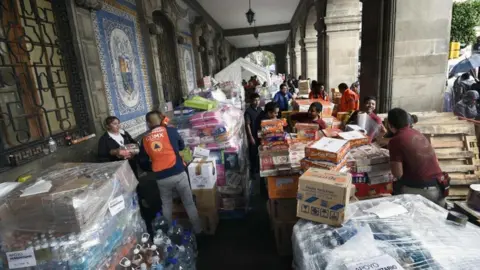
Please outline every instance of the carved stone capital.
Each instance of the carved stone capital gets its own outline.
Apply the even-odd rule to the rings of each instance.
[[[177,39],[177,43],[180,44],[180,45],[185,43],[185,38],[182,36],[178,36]]]
[[[147,26],[150,34],[153,35],[158,35],[163,33],[163,29],[155,23],[149,23]]]
[[[299,40],[299,44],[302,48],[305,47],[305,41],[303,38]]]
[[[82,8],[90,10],[100,10],[103,6],[103,2],[100,0],[75,0],[76,5]]]

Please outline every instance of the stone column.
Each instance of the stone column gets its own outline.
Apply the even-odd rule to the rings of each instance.
[[[311,80],[318,80],[317,75],[317,67],[318,63],[317,50],[317,38],[305,38],[306,61],[306,71],[305,78],[311,78]]]
[[[297,47],[294,49],[295,59],[295,78],[299,79],[298,78],[301,74],[302,76],[302,59],[301,54],[302,56],[301,47]]]
[[[393,63],[391,107],[401,107],[410,111],[430,111],[442,109],[443,94],[445,87],[447,69],[450,34],[450,29],[452,6],[452,0],[441,1],[429,0],[418,1],[414,0],[396,0],[396,15],[394,29],[394,47]]]
[[[291,74],[291,67],[290,56],[290,52],[288,52],[286,58],[286,72],[287,76],[289,74]]]
[[[328,79],[326,87],[331,88],[336,88],[341,83],[345,83],[350,84],[358,80],[358,57],[360,46],[360,34],[361,24],[360,4],[358,1],[346,0],[329,0],[327,6],[327,14],[325,21],[327,35]]]

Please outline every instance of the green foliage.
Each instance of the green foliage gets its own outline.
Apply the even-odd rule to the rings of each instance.
[[[245,58],[249,58],[251,62],[263,67],[267,68],[272,65],[275,64],[275,55],[272,53],[268,51],[256,51],[251,53]]]
[[[457,41],[461,43],[468,44],[474,43],[476,40],[476,33],[474,28],[478,25],[480,25],[480,0],[470,0],[464,2],[454,3],[452,12],[451,35],[451,41]]]

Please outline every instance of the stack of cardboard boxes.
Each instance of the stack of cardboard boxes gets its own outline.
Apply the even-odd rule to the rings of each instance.
[[[361,199],[376,197],[388,194],[392,194],[393,190],[393,184],[394,178],[390,171],[389,156],[388,150],[380,148],[377,144],[371,144],[359,147],[350,151],[347,157],[347,165],[352,175],[352,180],[357,189],[356,196]]]

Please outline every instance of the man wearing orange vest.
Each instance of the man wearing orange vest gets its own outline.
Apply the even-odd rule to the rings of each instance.
[[[339,106],[338,112],[344,112],[355,111],[359,110],[359,97],[357,93],[349,89],[347,84],[345,83],[341,83],[338,87],[338,88],[342,94],[341,100]]]
[[[184,142],[176,128],[166,126],[165,121],[165,117],[155,110],[146,114],[146,120],[150,130],[143,138],[138,158],[140,167],[145,171],[150,173],[156,179],[162,202],[163,215],[170,221],[172,221],[173,190],[175,189],[180,196],[183,204],[193,226],[195,233],[200,233],[202,230],[201,222],[194,202],[187,175],[185,171],[185,166],[179,152],[185,148]]]

